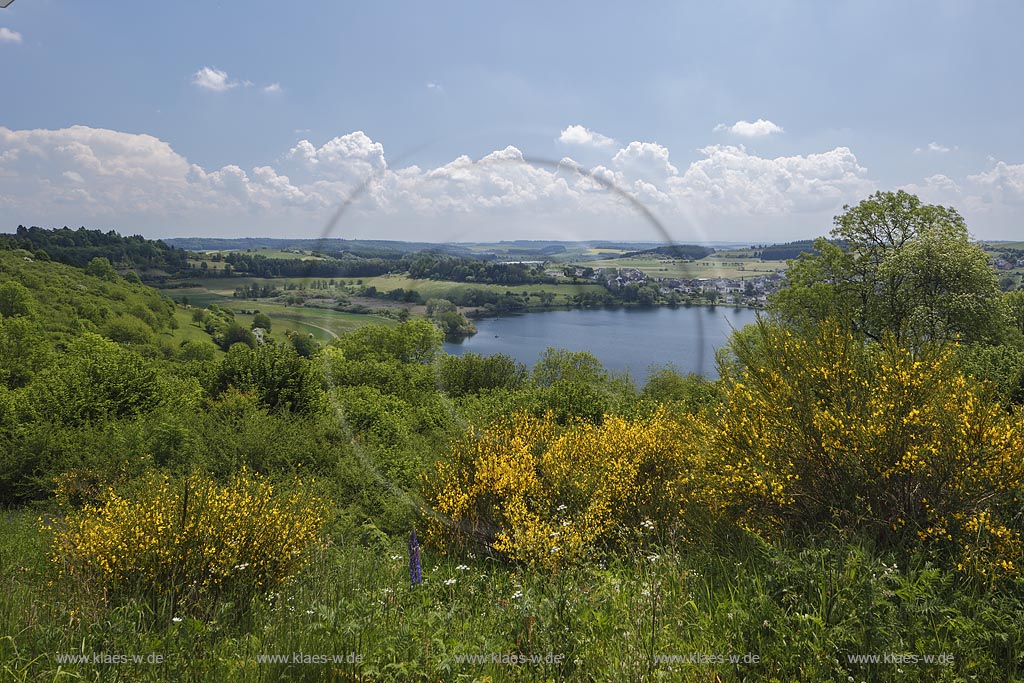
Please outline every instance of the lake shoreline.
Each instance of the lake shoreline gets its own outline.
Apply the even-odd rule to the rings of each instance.
[[[665,303],[658,303],[647,305],[632,303],[619,303],[596,306],[578,305],[540,306],[529,306],[520,311],[497,312],[484,310],[480,307],[460,307],[459,310],[468,318],[475,320],[558,311],[589,310],[617,310],[621,309],[636,310],[699,308],[718,309],[716,308],[761,311],[767,311],[766,307],[740,303],[721,304],[717,303],[706,303],[682,302],[677,304]]]
[[[461,340],[445,341],[443,350],[452,355],[471,353],[482,355],[504,354],[529,367],[534,365],[548,347],[590,352],[611,372],[627,372],[636,380],[644,382],[652,366],[672,365],[684,373],[692,372],[711,377],[717,376],[714,352],[726,344],[733,331],[756,321],[757,308],[733,306],[681,306],[674,308],[663,306],[639,307],[566,308],[512,313],[475,318],[478,334]],[[543,312],[548,315],[530,315]]]

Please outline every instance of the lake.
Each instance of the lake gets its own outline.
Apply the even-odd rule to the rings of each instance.
[[[531,368],[549,346],[575,351],[588,351],[600,360],[606,369],[618,372],[627,371],[634,380],[641,384],[646,380],[650,366],[672,364],[682,373],[693,372],[713,378],[717,376],[714,356],[715,350],[723,346],[732,331],[755,321],[756,311],[746,308],[693,306],[673,308],[668,307],[560,310],[474,320],[479,333],[460,342],[445,342],[444,351],[457,356],[470,351],[481,355],[506,354]]]

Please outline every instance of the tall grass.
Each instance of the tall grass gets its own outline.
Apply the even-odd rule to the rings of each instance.
[[[904,563],[862,546],[837,541],[829,545],[766,545],[745,535],[680,546],[670,539],[648,540],[608,559],[554,572],[531,571],[467,552],[447,558],[424,552],[422,586],[409,586],[406,550],[400,546],[361,544],[356,530],[338,529],[297,576],[253,603],[244,620],[227,611],[201,619],[153,621],[143,600],[83,614],[88,596],[67,594],[47,560],[48,544],[32,513],[21,511],[0,516],[0,679],[14,681],[280,681],[354,680],[371,681],[701,681],[808,680],[904,681],[1019,680],[1024,676],[1024,585],[1011,584],[996,592],[977,589],[919,559]],[[848,654],[953,654],[953,664],[851,664]],[[58,655],[163,655],[160,664],[59,663]],[[717,656],[757,654],[758,663],[660,661],[661,656]],[[264,655],[341,655],[339,663],[260,662]],[[464,655],[541,656],[538,663],[464,662]]]

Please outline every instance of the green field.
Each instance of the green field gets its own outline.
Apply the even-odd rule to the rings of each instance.
[[[502,293],[511,292],[520,295],[524,293],[532,295],[544,291],[570,297],[586,291],[591,291],[599,284],[582,281],[573,285],[568,279],[565,283],[555,284],[504,285],[414,279],[401,275],[385,275],[377,277],[363,279],[364,285],[376,287],[378,291],[385,292],[399,288],[418,291],[424,298],[442,297],[445,293],[455,290],[480,289]]]
[[[717,277],[736,278],[748,277],[785,270],[786,261],[767,261],[759,259],[746,259],[713,254],[703,259],[689,262],[678,259],[669,259],[646,256],[642,257],[614,258],[589,261],[585,265],[595,268],[638,268],[650,277],[693,279],[691,278],[713,278]]]
[[[212,291],[203,287],[164,290],[177,302],[186,296],[190,306],[202,308],[214,304],[234,311],[236,320],[245,327],[250,327],[253,315],[240,312],[244,310],[257,310],[270,316],[273,324],[272,338],[284,341],[289,331],[311,334],[320,341],[326,341],[367,324],[395,325],[396,321],[382,316],[350,313],[312,307],[289,306],[268,301],[244,300],[233,298],[232,291]],[[176,342],[180,343],[192,338],[209,340],[209,336],[192,322],[190,312],[182,307],[176,313],[179,325],[173,336]],[[237,282],[214,277],[213,282]],[[246,278],[249,282],[261,280],[258,278]]]
[[[253,284],[270,284],[282,290],[291,285],[301,288],[309,287],[314,278],[297,277],[291,278],[272,278],[241,276],[225,277],[192,278],[187,281],[191,286],[186,288],[178,288],[165,290],[168,295],[177,300],[182,296],[187,296],[190,301],[199,301],[209,299],[217,304],[211,297],[234,299],[233,295],[236,289]],[[358,282],[357,278],[336,278],[335,281],[340,284]]]
[[[240,307],[256,309],[270,316],[275,325],[275,332],[279,321],[283,321],[285,329],[295,329],[299,331],[311,333],[319,339],[326,340],[353,330],[367,324],[379,324],[389,326],[397,324],[394,320],[382,316],[348,313],[316,308],[288,306],[260,301],[240,302]]]
[[[1017,241],[1015,242],[982,242],[987,252],[996,253],[1010,249],[1016,249],[1020,250],[1024,249],[1024,241]]]
[[[583,280],[575,284],[567,280],[563,283],[556,284],[504,285],[413,279],[403,275],[385,275],[365,278],[340,278],[335,281],[342,284],[361,282],[365,287],[373,286],[382,294],[399,288],[418,292],[424,299],[443,298],[455,290],[480,289],[501,293],[511,292],[517,295],[527,294],[534,295],[544,292],[555,293],[558,304],[568,301],[575,295],[600,288],[601,284]],[[247,308],[273,306],[262,301],[236,299],[232,296],[236,289],[250,284],[272,284],[282,289],[291,284],[301,287],[308,286],[312,280],[307,278],[212,277],[189,280],[195,287],[164,290],[167,294],[178,302],[185,296],[191,305],[206,306],[213,303],[234,308]],[[290,317],[305,316],[296,311],[309,311],[305,308],[277,306]],[[381,300],[380,305],[384,306],[387,302]]]

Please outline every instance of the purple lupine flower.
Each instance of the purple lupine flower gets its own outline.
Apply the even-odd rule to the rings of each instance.
[[[422,573],[421,566],[420,549],[415,528],[413,528],[409,543],[410,569],[410,576],[411,584],[414,586],[422,583]]]

